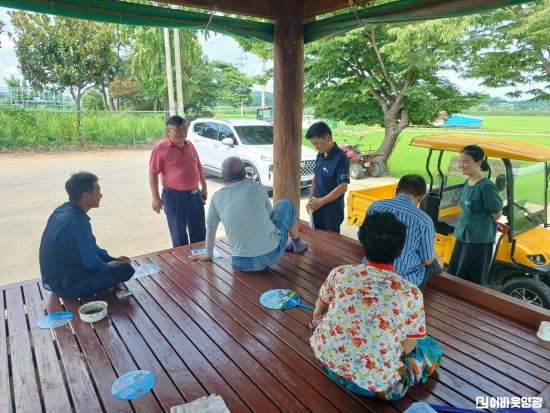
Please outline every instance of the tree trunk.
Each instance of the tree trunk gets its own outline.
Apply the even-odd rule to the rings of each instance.
[[[395,102],[387,111],[384,116],[385,136],[377,152],[382,152],[381,161],[385,170],[388,171],[387,163],[395,146],[400,133],[410,124],[410,118],[407,110],[397,108]]]
[[[84,148],[86,148],[86,141],[84,135],[83,137],[82,128],[82,124],[81,103],[81,93],[79,90],[76,95],[75,101],[76,109],[76,122],[77,140],[82,142]]]
[[[104,104],[106,109],[110,111],[115,111],[115,109],[113,104],[112,99],[108,94],[108,92],[107,88],[103,83],[101,86],[101,92],[103,96]]]

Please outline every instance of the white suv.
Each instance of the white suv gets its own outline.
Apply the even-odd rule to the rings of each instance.
[[[187,139],[193,143],[197,150],[205,173],[220,176],[222,163],[227,157],[237,156],[244,162],[248,178],[261,183],[266,189],[271,190],[273,186],[273,126],[266,121],[246,119],[230,119],[198,118],[190,123]],[[301,162],[301,188],[306,188],[311,186],[314,173],[315,163],[317,153],[312,149],[302,145]]]

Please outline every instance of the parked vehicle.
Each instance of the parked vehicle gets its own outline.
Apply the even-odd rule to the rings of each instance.
[[[256,109],[256,119],[266,121],[273,125],[274,121],[274,111],[273,107],[267,106],[265,107],[260,107]]]
[[[499,230],[503,233],[497,241],[489,275],[489,285],[511,296],[550,310],[550,232],[548,226],[547,194],[549,178],[550,148],[526,142],[465,135],[435,135],[413,138],[411,145],[429,149],[426,165],[426,173],[429,179],[429,191],[420,206],[432,219],[436,229],[435,250],[448,264],[455,242],[454,225],[461,212],[459,203],[465,179],[455,166],[457,155],[451,154],[460,152],[465,145],[476,144],[483,149],[488,158],[490,168],[488,176],[501,192],[504,204],[503,215],[506,221],[499,224]],[[396,184],[350,192],[348,200],[348,225],[360,225],[370,204],[376,200],[395,196]]]
[[[379,152],[371,152],[365,153],[360,150],[361,142],[365,136],[361,136],[356,144],[353,145],[349,144],[347,140],[344,140],[344,144],[338,145],[346,154],[350,161],[350,177],[353,179],[361,179],[365,173],[372,177],[379,177],[384,171],[382,163],[380,161],[380,157],[383,155]]]
[[[189,127],[188,138],[195,146],[199,154],[205,173],[221,177],[221,166],[226,157],[237,156],[242,159],[246,167],[247,177],[251,180],[259,182],[268,190],[273,190],[273,126],[266,121],[247,119],[229,119],[199,118],[191,122]],[[310,187],[314,176],[315,162],[317,153],[312,149],[302,145],[301,156],[301,189]]]

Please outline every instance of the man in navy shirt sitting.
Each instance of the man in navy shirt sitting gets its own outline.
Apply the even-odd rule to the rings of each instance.
[[[41,240],[39,256],[43,284],[45,288],[54,292],[60,297],[68,299],[75,299],[92,295],[113,287],[119,283],[129,280],[135,271],[130,264],[130,258],[123,256],[116,258],[109,255],[107,251],[98,247],[90,225],[90,219],[87,213],[90,209],[99,207],[100,200],[102,196],[97,176],[88,172],[79,172],[72,175],[65,185],[70,200],[54,210],[48,221]]]
[[[333,141],[330,127],[324,122],[318,122],[311,125],[307,132],[306,136],[319,152],[317,156],[314,176],[310,192],[310,199],[307,206],[307,210],[313,213],[313,221],[315,229],[325,229],[340,233],[340,226],[344,219],[344,195],[347,190],[347,186],[350,181],[349,170],[349,160],[344,151]]]

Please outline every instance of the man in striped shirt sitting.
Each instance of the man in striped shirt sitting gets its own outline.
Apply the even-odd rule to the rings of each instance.
[[[399,274],[404,278],[416,285],[423,291],[427,282],[433,275],[442,271],[443,261],[441,257],[436,256],[434,247],[435,229],[433,222],[428,214],[417,207],[427,192],[426,180],[418,175],[406,175],[400,179],[397,189],[397,194],[394,198],[375,201],[368,209],[367,216],[377,212],[390,212],[400,221],[406,225],[407,231],[405,245],[400,256],[394,261],[393,265]]]
[[[288,200],[280,199],[273,208],[265,189],[260,183],[247,180],[245,167],[241,159],[237,157],[228,157],[222,164],[222,176],[225,186],[217,191],[212,197],[206,221],[207,228],[205,245],[206,253],[189,257],[192,260],[207,261],[213,259],[213,254],[216,231],[220,221],[224,226],[228,242],[231,249],[231,261],[233,265],[243,271],[260,271],[277,262],[284,255],[288,237],[292,245],[292,252],[301,254],[308,248],[308,244],[301,240],[298,227],[298,217],[293,206]]]

